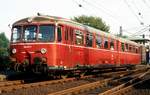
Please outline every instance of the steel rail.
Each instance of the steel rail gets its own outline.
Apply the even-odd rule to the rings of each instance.
[[[141,79],[146,75],[150,73],[150,71],[148,71],[144,73],[136,78],[133,79],[125,83],[113,88],[109,90],[104,92],[105,93],[101,93],[98,95],[115,95],[111,93],[113,93],[120,90],[121,89],[122,89],[128,86],[140,81],[140,79]]]
[[[109,95],[140,95],[138,94],[142,95],[141,94],[143,95],[143,94],[143,90],[142,93],[136,94],[137,93],[134,88],[134,86],[141,84],[146,81],[150,79],[150,77],[146,79],[133,84],[134,85],[131,85],[127,87],[121,89]],[[149,94],[150,90],[147,94],[147,92],[144,92],[145,94],[144,95],[146,95],[150,94],[150,92]]]
[[[40,88],[51,85],[56,84],[63,84],[70,81],[70,82],[73,81],[78,80],[75,78],[66,78],[68,79],[55,80],[40,82],[37,83],[23,84],[10,85],[6,86],[0,86],[0,93],[11,92],[12,91],[16,91],[17,90],[18,91],[20,89],[25,89],[36,88]],[[117,78],[119,78],[130,74],[142,71],[145,71],[145,69],[137,69],[139,70],[125,71],[114,72],[107,74],[109,73],[102,74],[101,73],[102,77],[106,75],[107,77],[110,76],[110,77],[108,78],[113,77],[112,79],[119,77]],[[92,75],[93,76],[84,76],[80,78],[82,79],[96,77]]]
[[[103,87],[107,86],[108,83],[111,83],[115,81],[116,82],[118,80],[118,81],[121,79],[115,79],[114,80],[115,76],[114,78],[110,78],[95,82],[86,84],[84,85],[79,86],[64,90],[61,91],[48,94],[49,95],[70,95],[74,94],[72,95],[76,94],[76,95],[80,93],[89,91],[93,89],[99,88],[103,88]],[[144,70],[135,70],[132,72],[129,71],[128,74],[126,70],[126,72],[120,71],[122,72],[117,72],[115,73],[119,75],[118,76],[116,75],[116,78],[120,78],[127,75],[132,73],[135,72],[137,72],[135,74],[139,72],[142,72]],[[139,74],[138,74],[133,77],[135,77],[139,76]],[[111,74],[113,73],[108,73]]]
[[[102,86],[106,85],[108,82],[112,81],[112,78],[110,78],[100,81],[98,81],[96,82],[83,85],[75,87],[68,89],[53,93],[47,95],[73,95],[71,94],[75,95],[73,94],[78,94],[82,92],[91,90],[96,88]]]
[[[8,92],[11,91],[19,89],[26,88],[26,89],[29,88],[38,87],[39,86],[40,87],[41,86],[53,84],[62,83],[75,80],[75,78],[69,78],[65,79],[57,80],[47,81],[35,83],[26,84],[22,84],[14,85],[6,86],[2,87],[4,86],[0,87],[0,93]]]

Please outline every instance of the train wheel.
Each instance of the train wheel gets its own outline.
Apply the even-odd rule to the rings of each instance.
[[[17,64],[16,68],[16,72],[17,70],[19,72],[21,67],[20,64]]]
[[[19,64],[17,64],[16,67],[16,71],[19,72]]]
[[[39,66],[37,64],[35,67],[35,73],[38,73],[39,71]]]
[[[22,71],[26,72],[27,66],[25,65],[22,66]]]
[[[14,66],[14,70],[17,71],[17,65],[19,64],[15,64]]]
[[[33,73],[36,73],[35,65],[32,65],[31,70]]]
[[[48,66],[46,65],[42,65],[42,72],[45,74],[49,73],[48,72]]]

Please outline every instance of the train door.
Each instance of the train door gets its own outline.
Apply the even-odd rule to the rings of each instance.
[[[69,52],[68,61],[70,65],[70,67],[73,67],[74,62],[73,64],[74,60],[73,62],[73,51],[74,39],[74,35],[73,28],[70,27],[68,33],[69,38],[68,36],[69,42],[69,49],[68,54]]]
[[[74,55],[74,59],[75,65],[82,66],[80,65],[84,65],[84,47],[83,49],[84,43],[84,35],[83,31],[76,29],[74,31],[75,38],[75,42]]]
[[[69,35],[69,27],[67,26],[65,26],[64,31],[64,41],[65,43],[63,47],[64,47],[64,51],[65,51],[63,55],[65,58],[64,57],[65,65],[66,67],[70,67],[70,61],[71,63],[70,58],[70,48]]]
[[[74,63],[73,56],[74,58],[73,53],[74,49],[73,51],[74,47],[74,29],[73,28],[69,26],[65,26],[64,29],[64,47],[65,53],[64,51],[63,55],[65,58],[64,57],[65,63],[65,65],[68,67],[73,67],[74,65]]]
[[[56,45],[57,49],[56,48],[56,53],[54,54],[56,59],[58,67],[59,66],[63,66],[64,64],[64,57],[62,57],[64,52],[64,49],[61,44],[63,43],[63,26],[58,25],[57,28],[57,34],[56,39],[57,37],[57,43],[59,44]]]

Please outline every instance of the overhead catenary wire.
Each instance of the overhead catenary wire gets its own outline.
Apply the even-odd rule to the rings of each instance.
[[[145,7],[140,8],[140,10],[139,10],[139,7],[138,7],[139,5],[137,6],[137,4],[141,4],[141,3],[137,3],[137,0],[133,0],[132,2],[133,2],[134,5],[137,11],[139,13],[135,15],[138,15],[138,17],[140,17],[143,20],[145,19],[143,18],[143,13],[142,13],[143,11],[142,10],[143,8],[145,8]],[[149,25],[148,26],[145,26],[146,27],[136,32],[136,33],[134,33],[134,35],[139,35],[143,33],[148,32],[150,31],[150,26]],[[148,4],[147,0],[141,0],[144,3],[144,5],[146,5],[147,7],[150,8],[150,6]],[[141,11],[140,11],[141,10]],[[142,22],[143,23],[143,22]],[[144,26],[144,25],[143,26]]]
[[[96,10],[98,10],[98,11],[102,10],[104,14],[105,12],[106,16],[104,16],[112,20],[112,22],[116,23],[116,25],[120,25],[120,24],[123,24],[117,18],[115,18],[116,17],[110,14],[109,14],[109,12],[106,12],[106,11],[100,8],[98,6],[95,5],[90,3],[90,2],[87,2],[87,0],[85,1],[85,0],[81,0],[81,1],[84,1],[82,3],[81,2],[79,3],[77,1],[73,0],[77,5],[80,5],[81,3],[82,7],[79,6],[80,8],[83,8],[84,7],[84,9],[87,9],[88,10],[88,13],[91,13],[92,12],[92,13],[95,12],[94,14],[97,15],[99,12],[96,12]],[[91,11],[89,11],[89,8],[86,8],[85,6],[89,6],[92,7],[92,8],[90,8]],[[112,32],[111,30],[110,32]],[[95,8],[93,9],[93,8]],[[95,10],[95,9],[97,9]],[[84,5],[84,6],[83,5]],[[94,11],[93,10],[94,10]],[[95,14],[96,13],[96,14]]]
[[[138,15],[141,19],[143,19],[142,15],[143,15],[140,9],[138,7],[136,2],[135,4],[135,0],[133,1],[132,2],[137,11],[136,15],[137,13]]]
[[[150,30],[149,29],[150,26],[145,26],[145,27],[136,32],[132,35],[129,36],[133,36],[138,34],[139,36],[140,34],[145,32]]]
[[[127,1],[125,1],[127,4],[129,8],[131,8],[131,12],[135,15],[133,16],[137,16],[136,17],[142,26],[144,24],[141,19],[142,19],[142,16],[140,11],[136,5],[135,6],[135,7],[138,12],[137,11],[138,14],[138,16],[130,6]],[[91,6],[95,7],[99,9],[100,8],[96,6],[94,5],[98,3],[91,4],[93,3],[91,3],[86,0],[87,1],[84,0],[84,2],[86,2],[88,4],[93,5]],[[106,12],[108,12],[108,10],[100,5],[102,8],[101,9],[105,11]],[[126,30],[127,33],[131,34],[133,33],[131,33],[127,31]],[[111,16],[114,18],[114,16],[110,15]],[[140,17],[141,18],[138,17],[139,15]],[[110,11],[109,13],[111,13]]]
[[[132,9],[132,6],[125,0],[126,3],[129,8],[134,16],[136,17],[136,18],[140,22],[140,25],[144,26],[144,22],[143,22],[143,16],[142,16],[143,15],[142,12],[139,10],[138,6],[136,6],[135,1],[133,3],[135,7],[135,10],[134,9]],[[106,13],[108,10],[105,7],[103,7],[100,5],[104,9],[106,10]],[[86,2],[88,2],[89,3],[88,0],[86,0]],[[94,7],[94,4],[97,4],[97,3],[95,3],[93,4]],[[135,11],[136,10],[136,12]],[[84,0],[85,1],[85,0]],[[91,4],[91,3],[90,3]],[[129,33],[129,32],[128,32]],[[131,34],[131,33],[130,34]]]
[[[71,0],[79,6],[77,7],[82,7],[82,5],[76,1],[75,0]]]
[[[77,6],[83,9],[84,9],[85,12],[87,12],[91,15],[92,15],[91,11],[90,14],[87,8],[80,2],[80,3],[75,0],[72,0]]]
[[[75,2],[78,6],[79,7],[84,8],[86,11],[87,9],[88,13],[94,12],[97,13],[99,12],[96,12],[96,10],[101,11],[105,14],[106,14],[106,16],[116,21],[118,23],[116,24],[121,24],[122,26],[121,21],[118,20],[118,18],[116,18],[116,16],[110,11],[104,7],[100,4],[99,6],[99,4],[95,2],[96,3],[91,2],[88,0],[81,0],[78,2],[77,3],[78,0],[73,0],[73,2]],[[141,24],[143,27],[144,23],[142,17],[142,12],[138,9],[140,9],[136,4],[135,6],[135,2],[133,2],[134,6],[134,7],[133,9],[133,4],[132,6],[130,2],[129,4],[127,0],[124,0],[125,3],[133,15],[134,15],[138,22],[140,22],[140,26]],[[128,34],[132,34],[133,33],[129,33],[127,28],[126,31]],[[88,8],[85,7],[90,6],[91,8],[88,7]],[[88,11],[89,10],[91,9],[93,11]]]
[[[139,18],[130,5],[127,1],[128,0],[124,0],[125,3],[128,7],[131,12],[136,18],[140,23],[141,24],[143,25],[143,23],[141,19]]]
[[[101,4],[97,2],[96,3],[94,2],[95,3],[85,0],[87,1],[83,0],[84,2],[89,4],[92,5],[92,6],[102,10],[104,13],[105,11],[107,15],[108,14],[110,16],[114,17],[116,19],[116,13],[114,14],[115,13],[111,13],[113,12],[109,10],[110,9],[104,8],[106,7]]]
[[[127,31],[129,30],[133,30],[131,29],[123,29],[123,32],[129,33],[128,34],[129,37],[134,36],[141,36],[141,34],[146,32],[149,31],[150,27],[149,25],[143,27],[142,25],[143,28],[138,29],[137,32],[133,33]],[[137,27],[132,27],[135,28]]]
[[[98,10],[99,12],[100,10],[104,13],[110,18],[116,21],[120,24],[122,23],[113,15],[109,13],[111,12],[107,12],[108,10],[104,8],[97,6],[96,5],[92,3],[87,1],[87,0],[86,1],[84,0],[83,0],[84,2],[85,3],[90,6]]]
[[[144,26],[136,26],[134,27],[126,28],[126,30],[129,30],[127,31],[132,30],[137,30],[143,27]]]
[[[131,36],[135,35],[139,34],[138,35],[148,30],[146,29],[148,28],[144,28],[136,32],[132,35]]]
[[[98,12],[96,12],[96,10],[100,11],[101,10],[103,13],[105,13],[107,17],[113,20],[113,22],[115,21],[115,24],[117,22],[117,24],[121,24],[121,22],[116,17],[110,14],[110,12],[107,12],[107,11],[100,7],[99,7],[91,3],[91,2],[88,2],[87,0],[85,1],[85,0],[82,0],[82,4],[81,5],[85,4],[84,5],[87,5],[90,6],[90,7],[95,8],[92,10],[90,12],[95,12],[96,15],[98,14]],[[78,3],[77,1],[73,0],[74,2],[79,5],[80,3]],[[90,10],[86,8],[87,10]],[[81,8],[83,8],[83,6]],[[95,9],[97,9],[95,10]],[[84,7],[85,8],[85,7]],[[88,11],[89,12],[89,11]]]
[[[129,32],[127,31],[129,30],[123,29],[122,31],[132,35],[135,35],[133,33]]]

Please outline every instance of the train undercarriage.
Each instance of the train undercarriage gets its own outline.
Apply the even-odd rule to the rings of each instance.
[[[76,66],[73,68],[67,68],[67,69],[63,67],[48,67],[47,64],[36,64],[30,65],[24,64],[14,63],[13,68],[15,71],[20,72],[31,72],[37,74],[49,75],[55,77],[80,77],[85,75],[89,75],[100,74],[106,72],[110,72],[125,70],[132,69],[136,66],[135,65],[127,64],[129,65],[125,64],[127,65],[109,65],[111,64],[100,65],[96,67],[92,66]]]

